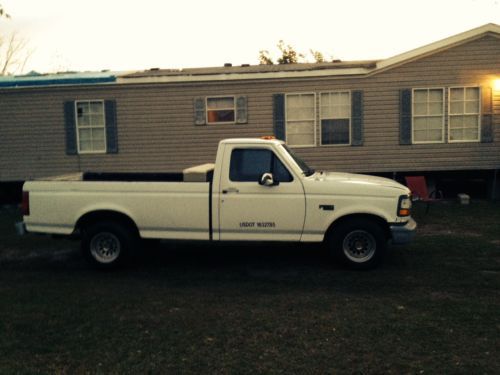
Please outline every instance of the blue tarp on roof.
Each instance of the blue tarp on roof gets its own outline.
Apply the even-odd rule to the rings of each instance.
[[[30,73],[26,75],[18,76],[8,76],[0,77],[0,88],[8,88],[23,87],[38,86],[61,85],[69,85],[92,84],[107,83],[116,82],[116,76],[114,72],[64,72],[66,73],[47,74]]]

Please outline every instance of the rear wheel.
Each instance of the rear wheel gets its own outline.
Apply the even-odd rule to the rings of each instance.
[[[85,258],[93,265],[100,268],[111,268],[123,263],[130,258],[137,244],[138,237],[134,230],[120,223],[109,221],[92,224],[83,229],[81,247],[82,252]]]
[[[336,258],[351,268],[360,269],[367,269],[374,268],[381,260],[384,256],[387,244],[387,237],[382,226],[375,221],[367,219],[353,219],[339,224],[338,226],[334,228],[328,240],[330,250]]]

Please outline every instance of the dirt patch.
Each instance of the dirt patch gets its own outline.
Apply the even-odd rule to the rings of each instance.
[[[44,248],[40,248],[29,252],[20,252],[19,249],[7,248],[8,249],[3,248],[0,253],[0,263],[11,263],[41,261],[57,262],[64,261],[74,257],[77,252],[74,248],[56,250]]]
[[[430,293],[430,295],[431,299],[437,301],[444,300],[451,301],[455,301],[459,300],[459,298],[447,292],[437,291]]]
[[[425,226],[421,226],[418,230],[418,234],[424,236],[453,236],[458,235],[468,237],[480,237],[483,235],[479,232],[473,231],[453,230],[448,228],[438,227]]]

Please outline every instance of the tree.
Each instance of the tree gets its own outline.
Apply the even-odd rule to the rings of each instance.
[[[0,76],[15,74],[19,73],[23,71],[27,62],[31,56],[33,51],[29,50],[27,40],[19,36],[18,32],[12,32],[11,34],[5,37],[0,34]],[[2,5],[0,3],[0,17],[10,18],[10,15],[6,13]]]
[[[274,62],[270,56],[269,51],[267,50],[260,50],[259,53],[259,64],[262,65],[273,65],[274,63]]]
[[[278,50],[279,49],[281,56],[277,58],[277,64],[294,64],[302,62],[309,62],[305,55],[297,52],[293,46],[285,44],[284,40],[280,40],[277,45]],[[259,64],[264,65],[270,65],[274,64],[274,61],[270,54],[268,50],[259,50]],[[316,64],[317,63],[322,63],[326,61],[323,53],[322,52],[310,49],[309,53]]]
[[[321,63],[325,62],[324,54],[319,51],[317,51],[310,49],[310,53],[313,57],[316,63]]]
[[[285,45],[284,41],[280,39],[277,46],[281,53],[281,57],[278,58],[278,64],[295,64],[299,62],[299,58],[304,58],[304,55],[297,53],[294,48],[290,45]]]

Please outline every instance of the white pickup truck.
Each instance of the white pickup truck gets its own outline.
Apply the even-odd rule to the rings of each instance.
[[[348,173],[314,172],[280,140],[265,139],[228,139],[220,142],[215,164],[207,164],[187,169],[180,173],[82,173],[26,182],[23,187],[23,217],[25,229],[30,232],[81,236],[82,250],[88,260],[100,267],[111,267],[124,261],[138,249],[139,239],[206,240],[217,241],[268,241],[325,242],[334,255],[354,268],[370,268],[376,265],[382,257],[388,241],[397,244],[408,243],[412,238],[417,224],[411,217],[411,201],[409,188],[389,179]]]

